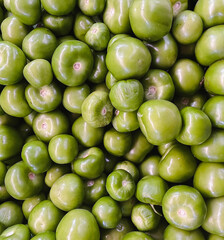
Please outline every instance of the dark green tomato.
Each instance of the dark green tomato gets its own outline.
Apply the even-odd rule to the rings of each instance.
[[[23,118],[26,123],[30,126],[32,127],[33,121],[37,114],[37,112],[33,111],[31,113]]]
[[[137,231],[133,231],[128,233],[127,233],[122,240],[137,240],[135,239],[142,240],[154,240],[154,239],[145,233],[143,232]]]
[[[214,234],[221,236],[224,236],[224,221],[223,217],[224,209],[224,197],[215,197],[217,198],[212,198],[207,200],[206,202],[207,208],[207,214],[205,219],[202,225],[202,228],[209,233]]]
[[[136,186],[133,178],[131,174],[126,171],[122,169],[117,169],[119,170],[115,170],[111,173],[109,175],[107,178],[106,183],[106,187],[107,191],[112,198],[117,201],[126,201],[133,197],[135,193]]]
[[[21,122],[20,120],[23,120],[15,117],[13,117],[5,113],[2,114],[0,114],[0,125],[6,125],[10,126],[15,127],[19,126]],[[0,108],[2,109],[1,106]]]
[[[2,224],[7,228],[16,224],[19,224],[23,222],[23,215],[21,207],[15,202],[13,201],[5,201],[4,203],[0,204],[0,214],[1,218],[0,219],[0,223]]]
[[[61,16],[54,16],[50,14],[46,13],[44,13],[42,19],[43,25],[50,30],[57,36],[63,36],[68,35],[71,31],[73,27],[73,16],[72,14]]]
[[[88,16],[95,16],[101,14],[103,12],[105,5],[105,0],[96,0],[88,1],[82,0],[78,0],[78,5],[80,9],[83,13],[84,14]]]
[[[95,91],[88,95],[88,96],[84,101],[81,108],[82,114],[83,119],[94,128],[103,127],[107,125],[111,122],[113,114],[113,107],[110,101],[108,93],[101,91]]]
[[[66,4],[63,2],[59,0],[41,0],[43,7],[49,14],[58,16],[70,14],[68,13],[72,12],[76,5],[77,0],[67,0],[66,3]]]
[[[7,169],[6,165],[2,162],[0,162],[0,186],[4,184],[4,180],[7,170]]]
[[[57,79],[65,85],[68,86],[77,86],[83,84],[91,73],[93,68],[93,56],[91,51],[87,44],[77,40],[69,40],[60,44],[55,51],[52,58],[52,65],[53,71]]]
[[[31,108],[37,112],[42,113],[49,112],[55,110],[60,104],[62,100],[62,93],[60,87],[55,83],[57,82],[53,82],[48,85],[43,86],[39,88],[33,87],[32,85],[28,85],[25,90],[25,96],[28,103]]]
[[[28,226],[23,224],[16,224],[4,230],[2,234],[0,235],[0,239],[3,240],[30,240],[30,232]]]
[[[73,123],[72,128],[72,133],[80,144],[86,147],[93,147],[99,145],[103,140],[104,132],[104,128],[95,128],[90,125],[81,117],[80,117]]]
[[[198,191],[192,187],[185,185],[179,185],[172,187],[168,190],[164,196],[162,203],[162,208],[164,216],[168,223],[177,228],[185,230],[190,231],[194,230],[200,227],[203,223],[206,217],[207,209],[204,199]]]
[[[60,210],[49,200],[44,200],[39,203],[34,207],[29,216],[28,220],[28,224],[29,228],[34,235],[35,235],[42,232],[51,231],[55,231],[57,227],[57,226],[64,214],[61,210]]]
[[[209,198],[219,197],[224,195],[224,191],[222,187],[222,185],[224,181],[224,164],[222,163],[209,163],[203,162],[198,166],[194,175],[194,188],[201,192],[201,193],[204,197]]]
[[[63,114],[60,110],[56,110],[51,112],[45,113],[40,113],[35,116],[33,123],[33,130],[34,132],[40,140],[48,142],[49,141],[55,136],[59,134],[63,134],[68,132],[69,127],[69,123],[68,119],[65,114]]]
[[[159,164],[159,175],[164,179],[167,181],[175,183],[182,183],[192,178],[194,174],[197,167],[197,162],[190,150],[187,146],[181,145],[175,145],[170,149],[168,149],[166,153],[162,156],[162,158]]]
[[[173,22],[172,29],[173,36],[174,36],[178,43],[185,44],[189,44],[193,43],[197,41],[201,35],[203,31],[203,23],[201,17],[195,12],[190,10],[186,10],[182,12],[177,16],[176,17]]]
[[[163,37],[170,31],[172,24],[173,17],[173,13],[172,6],[170,0],[161,0],[157,1],[149,0],[151,1],[141,0],[135,0],[131,6],[129,12],[129,16],[131,27],[134,33],[138,38],[152,42],[159,40]]]
[[[178,48],[179,54],[178,52],[179,58],[183,58],[194,59],[195,57],[195,50],[196,42],[194,43],[185,45],[183,44],[178,44],[178,46],[179,50]]]
[[[56,240],[56,233],[52,231],[48,231],[46,232],[40,233],[35,236],[29,240]]]
[[[127,33],[131,32],[131,29],[129,19],[129,9],[131,5],[133,2],[133,0],[120,0],[119,3],[115,0],[109,0],[111,1],[106,1],[106,4],[103,15],[103,20],[113,34],[118,34]]]
[[[19,126],[19,130],[18,128],[20,135],[24,138],[22,139],[26,140],[26,138],[33,134],[33,131],[31,126],[24,122]]]
[[[161,40],[151,43],[145,43],[146,45],[149,49],[152,56],[152,67],[154,68],[166,70],[173,66],[173,65],[176,61],[178,54],[178,46],[175,40],[171,34],[169,32],[168,34],[164,36]]]
[[[84,202],[85,204],[90,205],[94,204],[96,201],[102,197],[107,195],[106,186],[106,175],[104,174],[103,173],[100,177],[93,180],[87,180],[84,184],[85,193]]]
[[[19,83],[14,84],[6,86],[5,86],[1,93],[0,97],[1,105],[2,109],[8,114],[14,117],[24,117],[28,115],[32,112],[32,110],[29,106],[27,102],[25,97],[25,93],[26,83],[21,82]]]
[[[222,41],[224,36],[224,25],[218,25],[208,29],[205,31],[197,42],[195,49],[195,55],[197,60],[199,64],[206,66],[208,66],[215,62],[215,61],[220,60],[224,57],[224,42]]]
[[[177,107],[173,103],[166,100],[157,99],[155,100],[150,100],[142,104],[138,111],[138,119],[140,126],[141,130],[147,139],[151,144],[158,145],[169,142],[173,140],[178,136],[182,126],[182,121],[180,113]]]
[[[114,170],[121,169],[125,170],[126,171],[131,174],[131,175],[133,178],[135,182],[137,182],[139,178],[139,171],[137,167],[136,168],[135,164],[129,161],[120,161],[122,162],[118,162],[115,167]]]
[[[23,141],[22,137],[17,130],[10,126],[4,125],[0,125],[0,146],[1,144],[0,153],[0,161],[2,161],[12,157],[20,153],[21,150],[23,145]]]
[[[182,240],[205,240],[205,238],[201,230],[199,229],[194,230],[192,231],[188,231],[180,229],[170,225],[169,224],[165,230],[164,235],[164,240],[171,240],[175,239]]]
[[[30,169],[26,166],[24,162],[20,161],[11,166],[8,170],[5,177],[5,185],[8,192],[13,198],[20,200],[24,200],[37,194],[42,190],[44,179],[44,175],[42,174],[36,174],[30,171]]]
[[[223,150],[224,146],[224,130],[220,129],[213,129],[213,130],[210,136],[206,141],[201,144],[197,145],[191,147],[191,150],[195,157],[201,161],[206,162],[224,162],[224,154]]]
[[[29,83],[34,87],[39,88],[43,87],[43,86],[51,84],[51,83],[53,79],[53,72],[51,66],[51,65],[47,60],[43,59],[37,59],[30,62],[24,67],[23,72],[24,76]]]
[[[2,6],[0,3],[0,22],[1,24],[4,19],[5,18],[7,17],[3,15],[6,13],[2,10],[4,9],[3,6],[2,7],[3,3],[2,3]],[[3,0],[0,1],[1,3]]]
[[[143,161],[139,166],[139,168],[140,176],[143,177],[150,175],[153,176],[158,176],[159,174],[159,163],[161,159],[161,157],[157,155],[152,155],[143,160]]]
[[[3,22],[1,24],[2,38],[4,41],[8,41],[20,47],[22,46],[22,42],[24,38],[29,32],[29,27],[24,24],[21,22],[20,22],[18,18],[14,16],[10,16],[10,17],[5,18]]]
[[[65,174],[70,173],[71,171],[71,169],[69,165],[55,164],[53,164],[50,169],[46,172],[45,179],[45,184],[49,187],[51,188],[55,181],[59,178]]]
[[[78,144],[76,140],[73,136],[66,134],[61,134],[54,136],[50,141],[48,147],[49,154],[52,160],[56,163],[60,164],[64,164],[71,163],[75,158],[78,154]]]
[[[135,111],[139,108],[143,101],[144,95],[144,90],[142,85],[140,81],[132,79],[130,80],[125,80],[119,81],[113,85],[110,91],[109,96],[112,104],[117,110],[122,111],[130,112]]]
[[[67,110],[73,113],[76,113],[81,114],[81,108],[82,104],[85,99],[90,93],[90,89],[88,85],[87,84],[83,84],[83,85],[72,87],[67,87],[64,92],[63,97],[63,105],[66,109]]]
[[[118,240],[122,240],[126,233],[127,234],[129,232],[134,230],[135,229],[131,221],[127,218],[122,218],[119,222],[115,229],[106,229],[102,231],[101,232],[101,239],[103,240],[114,239]]]
[[[110,32],[106,24],[105,24],[101,22],[96,22],[98,23],[94,23],[86,33],[85,36],[85,41],[90,47],[96,51],[102,51],[106,49],[109,41],[110,39]]]
[[[38,23],[41,17],[42,12],[41,8],[41,4],[40,0],[22,0],[24,1],[16,0],[10,0],[10,7],[12,14],[16,16],[21,22],[27,25],[33,25]]]
[[[142,162],[147,154],[150,153],[154,146],[150,143],[147,140],[140,130],[138,130],[132,134],[132,146],[130,150],[126,153],[124,157],[128,160],[137,164]]]
[[[106,76],[105,82],[108,89],[111,89],[113,85],[117,82],[119,81],[113,76],[111,72],[108,71],[107,75]]]
[[[108,196],[105,196],[101,198],[93,205],[92,212],[96,219],[100,227],[106,229],[112,229],[116,227],[120,220],[121,220],[122,216],[121,210],[118,204],[115,200]]]
[[[89,179],[93,179],[99,177],[103,173],[105,166],[105,159],[103,151],[99,148],[97,147],[93,147],[86,150],[85,150],[79,154],[72,164],[73,171],[80,176]]]
[[[132,210],[131,219],[133,223],[139,231],[149,231],[154,229],[158,226],[161,217],[156,213],[154,211],[150,205],[142,203],[139,203],[135,205]]]
[[[132,143],[132,137],[131,133],[123,133],[117,132],[114,128],[110,128],[104,135],[104,140],[103,138],[104,146],[108,152],[116,156],[123,156],[131,149]]]
[[[175,89],[172,78],[171,77],[168,72],[158,69],[150,69],[141,81],[144,89],[144,99],[146,100],[157,99],[172,100],[174,95]]]
[[[89,77],[88,78],[89,81],[95,83],[101,83],[105,81],[105,78],[108,71],[106,65],[105,58],[106,60],[106,52],[95,52],[93,53],[94,57],[94,63],[93,70]]]
[[[177,95],[192,95],[196,93],[200,88],[202,83],[204,72],[202,67],[197,63],[189,59],[179,59],[174,65],[171,70],[170,73],[171,77],[172,77],[175,88],[175,91]]]
[[[58,225],[57,229],[56,230],[56,239],[59,240],[77,240],[75,239],[86,240],[90,239],[93,240],[100,240],[100,234],[99,227],[95,218],[91,212],[87,210],[83,209],[74,209],[67,213],[62,219]]]
[[[109,71],[113,74],[115,78],[119,80],[140,78],[144,76],[148,70],[150,66],[151,62],[151,55],[149,51],[145,45],[139,39],[131,37],[124,37],[126,38],[121,38],[116,41],[112,44],[108,50],[106,58],[106,64]]]
[[[224,95],[224,91],[223,82],[224,75],[222,70],[224,65],[224,60],[220,60],[212,64],[207,70],[204,77],[204,85],[207,92],[211,94],[220,95]]]
[[[124,217],[130,217],[132,212],[133,207],[136,205],[137,201],[137,200],[134,195],[133,197],[126,201],[123,201],[119,203],[121,208],[123,218]]]
[[[224,96],[214,96],[207,100],[203,107],[203,110],[207,115],[210,119],[212,123],[213,127],[222,128],[224,128]]]
[[[139,127],[139,125],[137,117],[137,111],[129,112],[125,112],[117,110],[115,112],[115,116],[113,117],[112,124],[115,129],[119,132],[129,132],[137,130]]]
[[[78,12],[75,17],[73,29],[74,34],[76,38],[83,42],[85,42],[85,35],[90,28],[94,23],[94,21],[89,17],[85,15],[84,15],[80,12]]]
[[[51,166],[52,162],[48,152],[48,148],[46,144],[44,142],[40,141],[32,141],[25,144],[22,149],[21,156],[23,160],[26,165],[32,172],[37,174],[46,172]]]
[[[113,156],[115,155],[110,154],[106,151],[104,152],[105,156],[105,173],[108,174],[112,172],[117,162],[120,160],[119,157]]]
[[[173,11],[173,16],[175,17],[181,12],[188,9],[188,0],[170,0],[172,5]]]
[[[179,135],[176,139],[181,143],[187,145],[197,145],[202,143],[208,139],[211,133],[212,129],[212,125],[210,120],[208,116],[201,110],[194,107],[186,107],[181,110],[181,114],[183,122],[183,125]]]
[[[26,63],[26,59],[25,55],[21,49],[14,44],[6,41],[1,41],[0,44],[1,59],[0,66],[0,84],[5,85],[10,85],[18,82],[22,80],[23,76],[23,69]]]
[[[79,176],[73,173],[69,173],[62,176],[55,181],[50,190],[50,198],[52,202],[53,202],[55,206],[64,211],[69,211],[80,206],[82,204],[84,197],[84,186],[83,182]]]
[[[162,177],[149,175],[144,177],[138,182],[136,190],[136,198],[141,202],[154,205],[160,205],[162,204],[162,200],[164,195],[168,189],[168,185],[165,180],[164,180],[161,178]]]
[[[25,54],[26,54],[27,58],[31,60],[38,59],[42,59],[51,60],[51,58],[55,50],[58,45],[57,39],[53,33],[49,30],[46,28],[41,27],[33,30],[28,34],[26,36],[23,41],[22,45],[22,49]]]
[[[224,24],[224,13],[223,15],[224,4],[223,0],[198,0],[196,4],[194,10],[195,12],[199,14],[203,21],[205,29],[216,25]]]
[[[27,220],[28,218],[30,214],[30,213],[37,204],[46,199],[45,195],[42,193],[38,194],[40,195],[36,195],[32,197],[28,198],[23,201],[22,206],[23,215],[24,215]]]
[[[214,234],[209,234],[208,239],[209,240],[223,240],[224,238],[224,237],[219,236]]]

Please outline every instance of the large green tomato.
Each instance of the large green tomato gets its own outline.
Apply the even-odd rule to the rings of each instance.
[[[30,231],[27,225],[21,224],[16,224],[4,230],[0,236],[0,240],[30,240]]]
[[[10,85],[19,82],[23,77],[23,69],[26,63],[26,59],[25,55],[21,49],[12,43],[5,41],[1,41],[0,44],[1,61],[0,62],[0,84],[5,85]]]
[[[169,142],[173,140],[178,136],[182,126],[182,121],[180,113],[177,107],[173,103],[166,100],[157,99],[155,100],[150,100],[143,103],[140,107],[138,111],[138,117],[140,128],[147,139],[151,143],[155,145],[160,145]]]
[[[62,0],[41,0],[41,2],[45,10],[49,13],[53,15],[59,16],[64,15],[66,15],[73,11],[74,7],[75,8],[77,0],[67,0],[66,3],[61,1]]]
[[[95,240],[100,240],[100,234],[99,227],[95,218],[92,213],[87,210],[83,209],[74,209],[67,213],[62,219],[58,225],[56,231],[56,239],[59,240],[90,240],[88,239]]]
[[[105,0],[94,0],[88,1],[82,0],[78,0],[78,5],[80,9],[85,15],[90,16],[94,16],[99,15],[103,12],[105,5]]]
[[[36,235],[32,238],[29,240],[56,240],[56,233],[52,231],[48,231],[46,232],[40,233]]]
[[[170,0],[135,0],[131,6],[129,12],[129,16],[131,27],[134,33],[138,38],[152,42],[160,39],[167,34],[170,30],[172,25],[173,15],[173,11]]]

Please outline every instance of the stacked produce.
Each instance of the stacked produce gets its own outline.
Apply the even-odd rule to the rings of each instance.
[[[140,240],[224,240],[224,40],[224,0],[216,0],[153,0],[0,0],[1,39],[0,44],[0,240]]]

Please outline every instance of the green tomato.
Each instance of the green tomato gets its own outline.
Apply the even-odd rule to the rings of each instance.
[[[137,201],[137,200],[134,195],[133,197],[126,201],[123,201],[119,203],[121,208],[123,218],[124,217],[131,217],[132,210],[135,205],[136,205]]]
[[[173,11],[173,16],[175,17],[180,13],[183,11],[188,9],[188,0],[170,0],[172,5]]]
[[[29,240],[56,240],[56,233],[51,231],[47,231],[47,232],[40,233],[35,236]]]
[[[111,89],[113,85],[117,82],[119,81],[113,76],[111,72],[108,71],[107,75],[106,76],[105,82],[108,89]]]
[[[90,16],[94,16],[99,15],[103,12],[105,5],[105,0],[96,0],[88,1],[82,0],[78,0],[78,5],[80,9],[85,15]]]
[[[22,80],[23,76],[23,69],[26,63],[26,59],[25,55],[21,49],[14,44],[6,41],[1,41],[0,44],[1,59],[0,66],[0,84],[3,85],[9,85],[14,84]],[[10,61],[10,65],[8,64]]]
[[[32,112],[23,118],[25,122],[26,123],[30,126],[32,127],[33,121],[37,114],[37,112],[33,111]]]
[[[83,102],[81,109],[83,119],[90,125],[95,128],[103,127],[108,125],[111,122],[113,114],[113,107],[110,101],[108,93],[101,91],[95,91],[86,97],[86,98]]]
[[[38,59],[42,59],[51,60],[51,58],[54,52],[58,45],[57,39],[53,33],[49,30],[47,28],[41,27],[39,28],[34,29],[28,34],[27,34],[22,43],[22,49],[25,54],[26,54],[27,58],[31,60]]]
[[[40,195],[36,195],[32,197],[28,198],[23,201],[22,206],[23,215],[24,215],[27,220],[31,212],[36,205],[47,198],[45,196],[43,193],[38,194]]]
[[[0,140],[1,144],[0,153],[0,161],[2,161],[12,157],[20,153],[21,150],[23,145],[23,140],[21,136],[17,130],[10,126],[4,125],[0,125]]]
[[[140,176],[143,177],[150,175],[151,176],[158,176],[159,174],[159,163],[161,159],[161,157],[157,155],[152,155],[143,160],[139,166],[139,168]]]
[[[0,234],[5,230],[5,226],[1,223],[0,224]]]
[[[131,174],[126,171],[122,169],[117,169],[119,170],[115,170],[111,173],[109,175],[107,178],[106,183],[106,187],[107,191],[112,198],[117,201],[126,201],[133,197],[135,193],[136,186],[133,178]]]
[[[59,0],[41,0],[41,2],[45,10],[52,15],[60,16],[62,15],[66,15],[73,11],[74,7],[75,8],[77,0],[70,0],[66,1],[66,4],[62,2]]]
[[[169,142],[173,140],[178,136],[182,126],[182,121],[180,113],[177,107],[173,103],[166,100],[157,99],[155,100],[150,100],[143,103],[140,107],[138,111],[138,119],[140,126],[141,130],[147,139],[151,144],[158,145]]]
[[[28,220],[28,224],[29,228],[34,235],[44,232],[49,231],[55,231],[58,225],[64,214],[64,213],[60,210],[49,200],[44,200],[39,203],[34,207],[29,216]]]
[[[159,225],[160,219],[161,217],[156,213],[154,211],[150,205],[142,203],[139,203],[135,205],[132,210],[131,219],[133,223],[139,231],[149,231],[154,229]]]
[[[72,164],[73,171],[80,176],[89,179],[94,179],[98,177],[100,177],[104,170],[105,166],[105,159],[103,151],[99,148],[97,147],[93,147],[88,149],[87,149],[80,153],[79,154]]]
[[[53,54],[52,61],[52,66],[55,77],[66,86],[77,86],[83,84],[91,73],[93,68],[93,56],[91,51],[87,44],[83,42],[76,40],[69,40],[60,44],[56,49]]]
[[[108,50],[106,58],[106,64],[109,71],[113,74],[115,78],[119,80],[140,78],[144,76],[148,70],[150,66],[151,62],[151,55],[149,51],[142,41],[136,38],[130,37],[124,37],[126,38],[121,38],[117,40],[112,44]]]
[[[160,0],[156,1],[150,0],[149,1],[143,0],[135,0],[131,6],[129,12],[129,16],[131,27],[135,35],[139,38],[147,41],[152,42],[159,40],[163,37],[170,31],[172,24],[173,16],[173,12],[170,0]]]
[[[206,217],[207,209],[204,199],[198,191],[192,187],[185,185],[177,185],[170,188],[166,193],[162,201],[162,209],[164,216],[168,223],[177,228],[185,230],[190,231],[194,230],[200,227],[203,223]]]
[[[54,136],[50,141],[48,147],[48,151],[51,158],[54,162],[60,164],[64,164],[71,163],[75,158],[78,154],[78,144],[76,140],[73,136],[66,134],[61,134]]]
[[[101,228],[110,229],[112,229],[116,227],[120,220],[121,220],[122,216],[121,210],[118,204],[115,200],[108,196],[105,196],[101,198],[93,205],[92,212],[96,219],[98,223]]]
[[[176,139],[181,143],[187,145],[196,145],[200,144],[204,142],[208,139],[211,134],[212,130],[212,125],[210,120],[208,116],[203,111],[198,109],[194,107],[186,107],[181,110],[181,114],[183,122],[183,125],[179,135]]]
[[[214,234],[221,236],[224,236],[224,223],[223,219],[224,207],[224,198],[223,196],[221,197],[213,198],[209,199],[206,201],[207,209],[207,214],[205,219],[202,225],[202,228],[209,233]]]
[[[4,180],[7,170],[6,164],[5,164],[2,162],[0,162],[0,186],[4,184]]]
[[[208,239],[209,240],[223,240],[224,238],[224,237],[219,236],[214,234],[209,234]]]
[[[137,231],[133,231],[128,233],[127,233],[122,240],[137,240],[135,239],[142,240],[154,240],[154,239],[145,233],[143,232]]]
[[[96,220],[92,213],[87,210],[83,209],[74,209],[67,213],[62,219],[58,225],[58,226],[56,230],[56,239],[59,240],[77,240],[75,239],[84,240],[89,240],[87,239],[96,240],[100,240],[100,233],[98,225]]]
[[[83,182],[79,176],[73,173],[69,173],[62,176],[55,181],[50,190],[50,198],[54,205],[58,208],[64,211],[69,211],[80,206],[82,204],[84,197],[84,187]]]
[[[23,224],[16,224],[4,230],[0,236],[0,240],[30,240],[30,232],[28,226],[27,226]]]
[[[194,156],[201,161],[206,162],[224,162],[224,154],[223,150],[224,144],[224,130],[220,129],[213,129],[213,130],[210,136],[206,141],[201,144],[193,146],[191,146],[191,150]]]
[[[3,4],[6,9],[6,10],[10,12],[11,11],[10,6],[10,0],[2,0],[4,1]]]
[[[7,228],[14,225],[19,224],[21,224],[23,221],[23,214],[20,204],[19,206],[16,202],[10,201],[6,201],[1,204],[0,205],[0,214],[1,218],[0,219],[0,223],[3,224],[4,227]]]
[[[161,39],[155,42],[151,43],[145,43],[148,48],[149,49],[152,56],[152,66],[153,68],[166,70],[173,66],[173,65],[176,61],[178,56],[178,46],[175,40],[171,34],[169,33],[166,35]]]
[[[175,239],[184,240],[205,240],[205,238],[201,230],[199,229],[194,230],[192,231],[188,231],[180,229],[170,225],[169,224],[165,230],[164,235],[164,240],[173,240],[175,237]]]
[[[130,80],[125,80],[119,81],[113,85],[110,91],[109,96],[112,104],[117,110],[122,111],[131,112],[135,111],[139,108],[143,101],[144,95],[144,90],[142,84],[137,80],[132,79]]]
[[[14,199],[23,200],[24,200],[37,194],[42,190],[44,178],[43,174],[36,174],[30,171],[30,170],[25,164],[23,161],[19,161],[10,167],[7,172],[5,178],[5,185],[8,192]]]
[[[162,156],[175,145],[180,144],[175,140],[173,140],[173,141],[162,144],[157,147],[159,154]]]
[[[72,128],[72,133],[75,137],[79,143],[85,147],[93,147],[99,145],[103,140],[104,132],[104,128],[95,128],[93,127],[89,124],[81,117],[80,117],[73,123]]]
[[[40,140],[48,142],[55,136],[59,134],[64,134],[68,132],[69,126],[69,122],[67,117],[60,110],[56,110],[51,112],[45,113],[41,113],[37,114],[33,121],[33,130],[34,132]]]
[[[121,34],[117,34],[112,37],[111,38],[109,42],[107,47],[107,51],[108,51],[110,47],[111,47],[113,43],[117,41],[119,39],[127,37],[130,37],[130,35],[122,33]]]
[[[40,0],[25,0],[21,1],[17,0],[10,0],[10,9],[13,15],[15,15],[23,24],[28,25],[34,25],[38,23],[41,17],[42,12],[41,11],[41,4]]]
[[[104,139],[103,140],[104,146],[108,152],[116,156],[123,156],[131,149],[132,143],[132,137],[131,133],[125,133],[117,132],[114,128],[110,128],[104,135]]]

